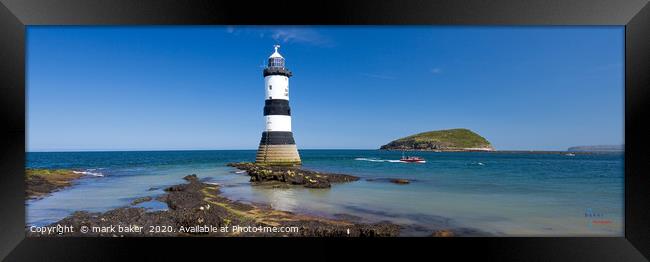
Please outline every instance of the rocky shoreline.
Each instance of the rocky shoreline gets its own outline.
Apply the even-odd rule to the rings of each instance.
[[[408,232],[413,227],[406,225],[397,225],[390,222],[362,223],[361,218],[344,214],[334,214],[329,218],[277,210],[265,204],[251,204],[231,200],[221,195],[220,185],[202,181],[193,173],[184,177],[185,183],[164,188],[164,194],[157,197],[146,196],[132,200],[129,207],[123,207],[99,213],[78,211],[59,221],[43,227],[26,227],[26,234],[30,237],[159,237],[184,236],[253,237],[391,237],[399,236],[402,231]],[[250,178],[251,185],[268,185],[301,186],[309,188],[329,188],[334,183],[350,182],[360,180],[355,176],[333,173],[324,173],[302,169],[298,167],[278,167],[259,165],[254,163],[242,162],[227,165],[244,171]],[[485,236],[489,234],[477,230],[464,228],[454,229],[443,227],[434,227],[429,236],[436,237],[473,236]],[[168,209],[153,211],[136,205],[154,200],[164,203]],[[383,179],[367,179],[368,181],[387,182],[406,185],[414,181],[403,179],[385,178]]]
[[[101,213],[92,213],[79,211],[49,226],[54,228],[58,225],[71,228],[70,232],[33,232],[27,228],[27,235],[32,237],[51,236],[105,236],[109,237],[140,236],[150,237],[158,236],[281,236],[318,237],[383,237],[398,236],[401,226],[385,222],[373,224],[354,223],[349,221],[329,219],[275,210],[268,207],[237,202],[220,196],[219,186],[202,182],[194,174],[184,177],[187,183],[165,188],[166,193],[156,200],[166,203],[170,210],[165,211],[148,211],[144,208],[132,207],[124,207]],[[85,227],[88,232],[82,232]],[[283,229],[285,232],[276,232]]]

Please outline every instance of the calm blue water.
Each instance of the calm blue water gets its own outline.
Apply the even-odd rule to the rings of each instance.
[[[567,156],[562,154],[506,153],[451,153],[417,152],[428,161],[422,165],[395,162],[402,156],[400,152],[369,150],[300,150],[304,168],[315,170],[345,173],[362,177],[360,181],[335,185],[330,189],[309,189],[300,187],[276,188],[249,185],[247,175],[237,173],[225,163],[254,160],[255,150],[234,151],[93,152],[27,153],[27,166],[33,168],[65,168],[90,172],[72,187],[55,193],[47,198],[27,202],[27,223],[39,225],[54,222],[77,210],[102,211],[127,205],[135,198],[163,194],[162,187],[184,182],[181,177],[194,173],[201,177],[223,185],[224,196],[240,201],[269,204],[277,209],[333,217],[337,214],[346,214],[359,217],[362,222],[391,221],[405,226],[404,235],[427,235],[435,227],[464,227],[478,229],[492,234],[512,236],[623,236],[624,157],[621,153]],[[387,178],[405,178],[413,181],[410,185],[398,185],[386,182]],[[165,209],[165,204],[154,202],[141,204],[152,210]]]

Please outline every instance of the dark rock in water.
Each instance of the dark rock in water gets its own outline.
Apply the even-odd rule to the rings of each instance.
[[[331,184],[329,182],[321,180],[317,180],[319,181],[312,182],[308,182],[304,184],[304,187],[309,188],[330,188],[331,186]]]
[[[159,187],[152,187],[147,190],[148,191],[154,191],[160,189]]]
[[[189,181],[194,181],[198,180],[198,179],[196,174],[193,174],[183,177],[184,180]]]
[[[147,197],[143,197],[135,199],[131,202],[131,205],[136,205],[140,203],[151,201],[153,198],[150,196],[145,196]]]
[[[277,181],[294,185],[302,185],[308,188],[327,188],[331,187],[331,183],[349,182],[358,180],[359,178],[354,176],[342,174],[330,173],[322,173],[314,171],[306,170],[295,167],[287,166],[269,166],[246,162],[239,163],[229,163],[228,166],[234,167],[245,171],[250,177],[250,182],[258,182]]]
[[[398,184],[411,184],[409,183],[416,181],[414,180],[403,179],[397,178],[368,178],[370,179],[366,179],[366,181],[373,182],[388,182]]]
[[[181,191],[183,190],[183,187],[180,185],[174,185],[176,186],[172,186],[164,189],[164,191],[168,192]]]
[[[409,184],[410,182],[409,180],[405,179],[391,179],[390,181],[391,183],[400,184]]]
[[[188,208],[193,208],[201,204],[203,196],[199,191],[205,184],[199,182],[195,179],[190,178],[196,178],[195,174],[194,176],[186,176],[191,179],[185,179],[191,182],[189,184],[185,184],[177,185],[164,189],[168,192],[174,192],[169,194],[162,196],[158,198],[159,201],[167,203],[170,209],[175,209],[173,210]]]

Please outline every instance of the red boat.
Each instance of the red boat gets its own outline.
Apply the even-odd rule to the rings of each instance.
[[[413,163],[423,163],[427,162],[424,160],[424,158],[413,156],[404,156],[404,152],[402,156],[403,157],[399,160],[402,162]]]

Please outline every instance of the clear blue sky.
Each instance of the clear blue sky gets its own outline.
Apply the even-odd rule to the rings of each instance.
[[[331,27],[228,27],[224,26],[172,27],[73,27],[29,26],[27,32],[27,151],[214,149],[256,149],[264,126],[263,115],[264,89],[261,65],[272,52],[272,45],[278,43],[294,76],[290,80],[293,132],[299,148],[348,148],[373,149],[396,138],[423,131],[463,127],[483,135],[498,149],[564,150],[574,145],[619,144],[624,143],[624,27],[618,27]]]

